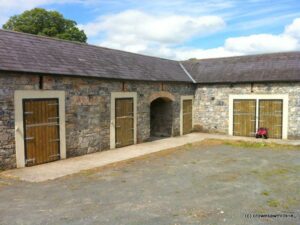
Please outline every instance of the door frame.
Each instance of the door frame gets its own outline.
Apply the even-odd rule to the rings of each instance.
[[[110,110],[111,114],[110,125],[110,149],[112,149],[116,148],[115,139],[116,141],[115,130],[115,105],[116,99],[125,98],[133,98],[133,102],[134,120],[134,144],[138,143],[137,142],[137,93],[135,92],[111,92],[111,103]]]
[[[240,94],[242,95],[229,95],[229,124],[228,129],[229,135],[233,136],[233,100],[256,100],[256,130],[258,129],[259,109],[259,100],[283,100],[282,129],[282,139],[287,139],[288,137],[288,113],[289,107],[288,109],[289,99],[289,95],[287,94],[278,94],[280,95],[274,94],[248,94],[250,95],[244,94]]]
[[[183,133],[183,101],[186,100],[192,100],[192,127],[194,127],[194,106],[193,108],[194,102],[194,97],[193,95],[190,95],[186,96],[181,96],[180,105],[180,134],[182,137]]]
[[[15,132],[16,154],[16,158],[17,168],[25,167],[25,152],[24,129],[23,106],[23,99],[45,99],[54,98],[58,99],[59,105],[59,125],[60,147],[60,159],[66,159],[66,143],[65,120],[65,91],[55,91],[33,90],[17,90],[14,94],[15,119]]]

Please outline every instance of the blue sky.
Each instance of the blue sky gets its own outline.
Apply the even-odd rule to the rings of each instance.
[[[300,0],[191,0],[174,0],[170,1],[154,0],[97,0],[9,0],[0,0],[0,23],[2,24],[11,16],[34,7],[41,7],[51,10],[58,10],[67,18],[77,21],[79,27],[87,33],[89,43],[102,46],[150,55],[174,59],[203,58],[276,52],[300,50]]]

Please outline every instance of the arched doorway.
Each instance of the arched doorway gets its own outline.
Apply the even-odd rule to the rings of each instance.
[[[173,102],[171,99],[163,97],[159,97],[151,102],[150,107],[150,134],[152,139],[160,138],[164,137],[168,137],[172,136],[173,116]]]

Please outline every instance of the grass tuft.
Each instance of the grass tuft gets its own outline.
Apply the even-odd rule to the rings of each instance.
[[[267,201],[268,206],[273,207],[278,207],[280,204],[281,203],[277,200],[275,199],[271,199]]]
[[[281,150],[279,149],[294,150],[300,150],[300,146],[289,145],[273,143],[271,142],[262,141],[258,141],[255,139],[253,139],[253,141],[230,140],[212,139],[207,139],[203,141],[202,140],[202,144],[207,145],[227,145],[236,147],[247,148],[258,148],[256,149],[263,148],[267,148]]]
[[[269,196],[271,194],[267,191],[263,191],[261,194],[265,196]]]

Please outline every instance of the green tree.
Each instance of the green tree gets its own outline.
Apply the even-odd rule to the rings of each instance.
[[[78,24],[74,21],[70,20],[64,18],[63,15],[56,11],[48,11],[44,9],[40,8],[34,8],[34,9],[26,11],[19,15],[12,16],[3,26],[3,29],[11,30],[16,31],[38,35],[53,37],[68,40],[82,42],[86,42],[87,38],[83,30],[79,30],[76,26]]]

